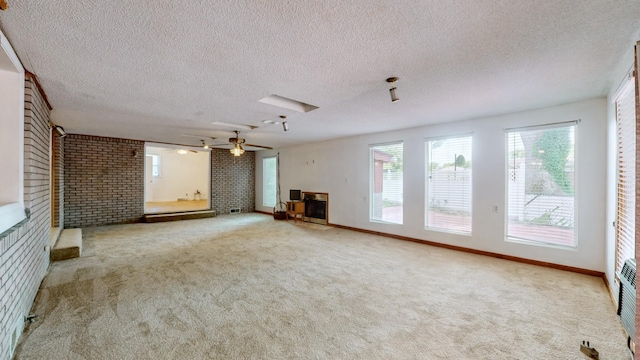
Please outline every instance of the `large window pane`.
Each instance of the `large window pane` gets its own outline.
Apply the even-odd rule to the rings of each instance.
[[[471,234],[472,194],[472,169],[471,165],[472,153],[472,136],[427,140],[426,145],[427,154],[426,179],[426,228],[434,230],[440,230],[465,233]]]
[[[575,246],[575,124],[551,127],[518,129],[507,133],[507,208],[507,235],[509,239],[568,246]]]
[[[616,246],[615,271],[616,275],[621,270],[624,263],[628,258],[635,258],[635,234],[636,162],[636,125],[635,102],[635,88],[633,77],[627,84],[616,100],[617,151],[617,200],[616,223],[616,234],[615,238]]]
[[[370,216],[370,220],[387,222],[391,223],[402,224],[403,220],[403,142],[398,143],[379,145],[371,145],[370,150],[371,182],[370,196],[371,200]]]
[[[277,166],[276,157],[270,157],[266,158],[263,158],[263,206],[272,207],[276,205],[277,187]]]

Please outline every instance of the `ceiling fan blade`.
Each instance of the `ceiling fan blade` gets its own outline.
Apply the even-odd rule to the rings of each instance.
[[[234,144],[226,143],[223,143],[219,144],[214,144],[208,145],[209,147],[222,146],[231,146]]]
[[[192,150],[187,150],[190,152],[194,153],[198,153],[198,151]]]
[[[271,147],[258,145],[250,144],[245,143],[244,145],[243,143],[244,146],[253,147],[268,149],[270,150],[274,148]]]

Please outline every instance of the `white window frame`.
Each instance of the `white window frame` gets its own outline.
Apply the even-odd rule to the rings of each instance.
[[[580,120],[567,121],[505,129],[505,185],[505,203],[504,207],[505,211],[505,240],[509,242],[525,244],[567,250],[576,250],[578,246],[578,211],[579,207],[578,204],[579,200],[578,189],[578,161],[579,126]],[[573,211],[573,217],[574,221],[573,228],[573,245],[565,245],[535,240],[516,237],[509,235],[509,178],[509,133],[568,127],[574,127],[574,191],[573,196],[574,200]]]
[[[374,150],[378,147],[392,145],[401,145],[402,149],[403,165],[404,163],[404,141],[393,141],[393,142],[370,144],[369,147],[369,163],[370,173],[369,177],[370,181],[369,194],[370,199],[369,204],[369,221],[375,223],[379,223],[393,225],[403,225],[404,221],[404,214],[399,222],[388,221],[376,218],[374,218],[375,204],[374,205],[375,200],[374,195],[375,186],[374,182],[375,170]],[[402,191],[401,191],[403,199],[402,203],[403,213],[404,211],[404,165],[402,170],[403,176]]]
[[[431,194],[429,192],[429,185],[431,173],[430,165],[431,159],[430,143],[435,141],[464,138],[469,138],[471,143],[471,157],[468,161],[472,161],[473,153],[473,134],[457,134],[459,135],[443,136],[439,137],[427,138],[424,140],[425,152],[425,197],[424,206],[425,204],[424,225],[426,230],[472,236],[473,227],[473,165],[471,165],[469,184],[469,207],[470,215],[469,219],[470,223],[470,227],[468,231],[464,231],[443,227],[429,226],[428,220],[430,209]]]
[[[631,203],[626,206],[620,204],[620,175],[621,162],[620,133],[619,105],[619,101],[625,96],[633,95],[634,107],[635,105],[635,78],[632,70],[628,75],[624,83],[614,97],[614,101],[616,120],[616,180],[616,201],[615,224],[615,234],[614,277],[616,282],[619,282],[619,273],[627,257],[635,258],[635,229],[637,225],[635,223],[635,210],[636,206],[635,201],[637,197],[635,193],[637,186],[629,186],[629,190],[633,191],[633,196],[630,197]],[[624,219],[620,219],[621,212],[627,211],[631,213],[626,218],[634,224],[628,224]],[[636,157],[635,140],[633,142],[634,149],[627,149],[626,155]],[[624,129],[625,133],[635,138],[636,130],[629,132],[630,129]],[[634,159],[633,165],[628,164],[631,169],[635,171],[635,164],[638,159]],[[626,120],[632,120],[632,124],[637,125],[635,118]],[[621,246],[625,247],[624,253],[621,253]],[[631,182],[635,184],[635,180]],[[637,180],[637,173],[635,177]]]
[[[0,158],[0,166],[2,173],[0,180],[0,234],[19,223],[26,218],[24,200],[24,97],[25,71],[5,35],[0,31],[0,150],[4,154]]]
[[[278,194],[277,183],[278,179],[277,178],[278,174],[277,173],[277,167],[278,165],[277,160],[277,156],[269,156],[262,159],[263,176],[262,191],[262,203],[264,207],[273,207],[277,205],[278,201],[278,197],[277,192]],[[275,185],[276,189],[275,190],[275,199],[273,204],[266,202],[266,197],[265,188],[267,183],[266,179],[267,175],[266,168],[266,162],[271,160],[275,161],[276,168]]]

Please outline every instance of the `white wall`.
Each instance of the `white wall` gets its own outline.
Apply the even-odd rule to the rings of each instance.
[[[612,85],[608,92],[607,101],[607,139],[606,190],[606,220],[605,224],[606,234],[605,256],[606,266],[605,272],[610,288],[614,295],[613,297],[617,303],[618,286],[615,282],[615,229],[613,225],[615,218],[617,204],[616,199],[617,182],[616,175],[616,148],[617,144],[616,131],[616,110],[614,101],[619,88],[625,77],[633,65],[634,56],[633,52],[636,41],[640,41],[640,30],[638,30],[629,44],[629,49],[622,58],[615,70]]]
[[[329,193],[329,223],[382,232],[558,264],[605,272],[605,179],[606,149],[606,99],[599,98],[574,103],[506,115],[340,139],[271,151],[261,151],[256,153],[256,210],[269,212],[273,209],[258,206],[262,203],[262,158],[280,152],[282,201],[287,201],[289,188]],[[578,246],[573,250],[522,244],[505,241],[505,128],[526,126],[566,121],[582,119],[577,128],[576,193],[578,197],[577,232]],[[471,236],[429,231],[424,228],[424,187],[425,159],[424,138],[473,133],[473,231]],[[404,140],[404,225],[395,225],[369,222],[369,144],[383,143]],[[494,204],[500,205],[499,213],[491,212]]]
[[[146,179],[146,185],[149,189],[148,196],[144,201],[175,201],[179,198],[188,197],[190,201],[194,199],[194,194],[198,189],[202,195],[201,200],[207,200],[210,196],[210,188],[209,183],[210,173],[209,166],[210,160],[208,151],[189,152],[184,155],[178,154],[176,149],[163,149],[160,151],[152,151],[160,156],[161,170],[160,169],[161,176],[152,178],[152,180]],[[145,156],[145,162],[149,162],[151,157]]]

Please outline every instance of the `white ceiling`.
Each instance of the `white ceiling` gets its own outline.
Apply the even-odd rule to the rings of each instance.
[[[605,95],[612,83],[612,73],[640,26],[640,0],[465,0],[451,1],[433,0],[217,1],[136,0],[121,3],[98,0],[26,1],[8,0],[9,10],[0,12],[0,24],[26,68],[37,75],[54,109],[51,118],[68,132],[197,145],[199,139],[178,134],[192,134],[229,139],[232,129],[210,124],[219,121],[261,126],[241,134],[249,143],[278,147],[328,139],[520,111]],[[314,112],[300,113],[257,102],[271,93],[319,106]],[[391,104],[386,77],[399,76],[397,85],[400,102]],[[279,125],[263,125],[262,120],[279,120],[277,115],[287,115],[291,130],[285,133]]]

